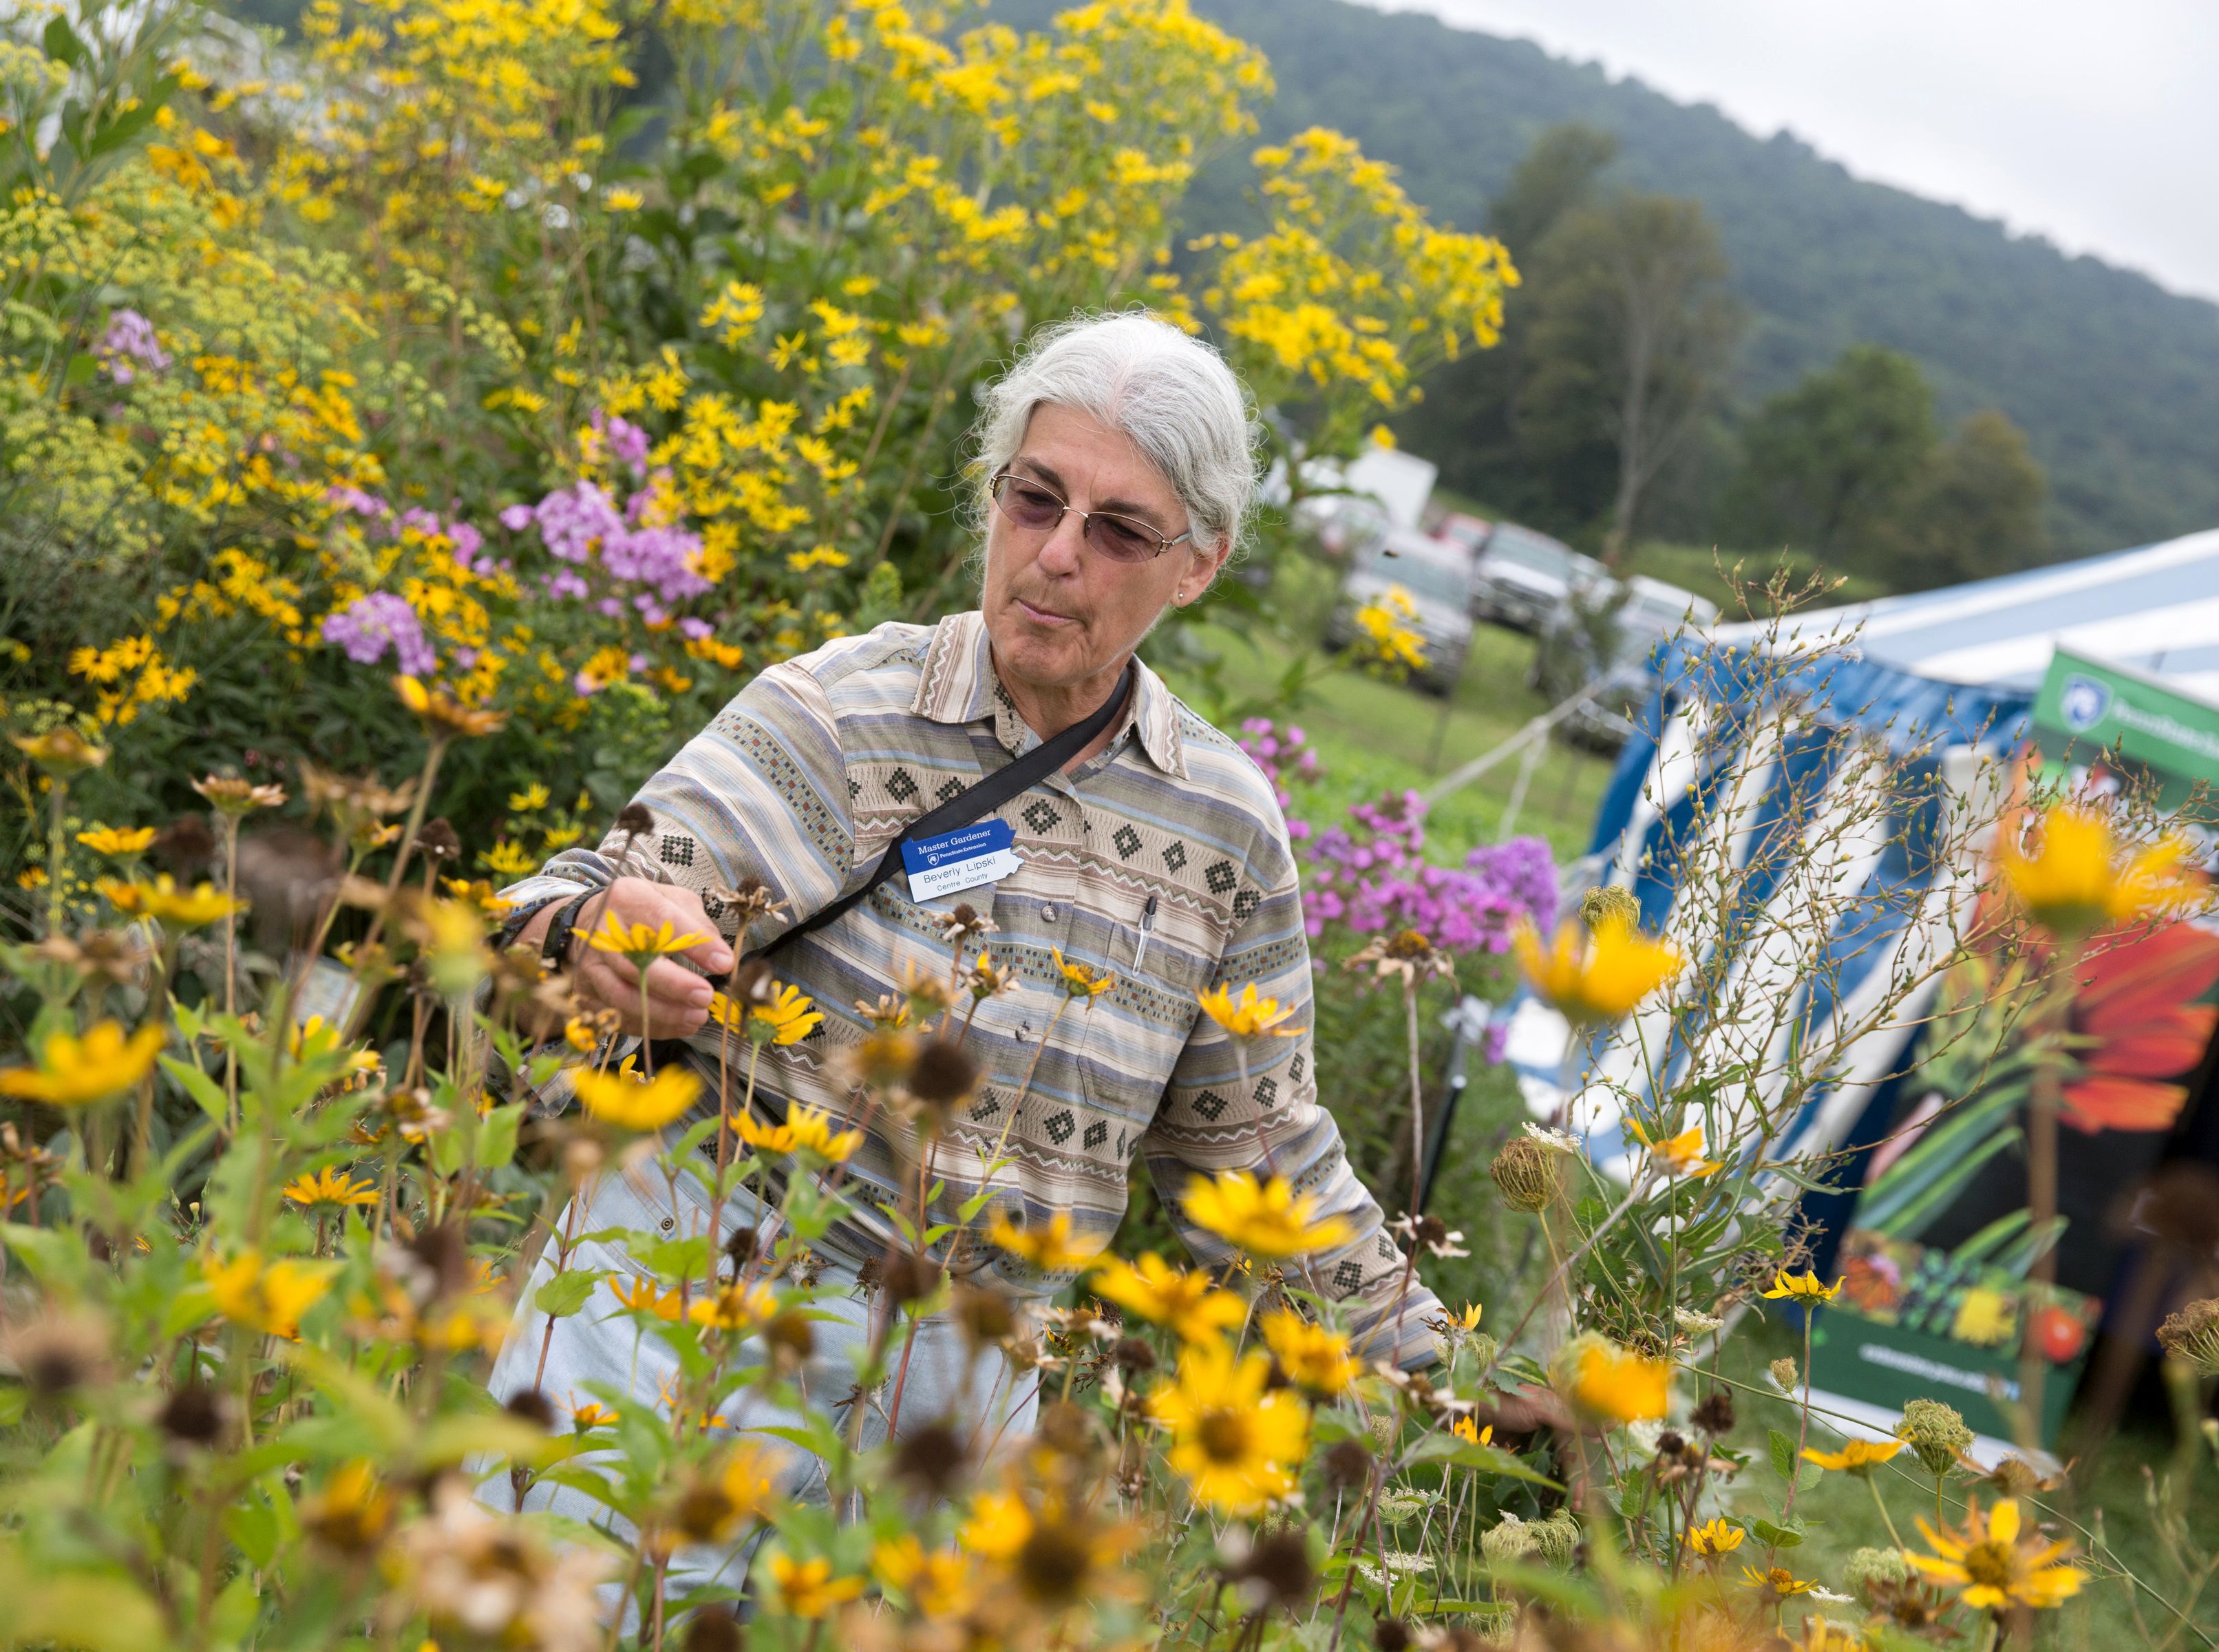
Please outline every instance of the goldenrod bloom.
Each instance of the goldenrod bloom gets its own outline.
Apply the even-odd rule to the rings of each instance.
[[[1059,1271],[1085,1268],[1099,1254],[1101,1247],[1097,1243],[1082,1249],[1072,1244],[1071,1218],[1060,1211],[1041,1225],[1018,1226],[998,1215],[987,1231],[988,1241],[1004,1251],[1024,1258],[1042,1270]]]
[[[2069,1542],[2042,1543],[2037,1535],[2020,1543],[2023,1522],[2017,1500],[2000,1500],[1985,1518],[1973,1498],[1965,1527],[1938,1533],[1922,1516],[1917,1524],[1936,1556],[1905,1553],[1905,1559],[1929,1581],[1961,1590],[1961,1598],[1968,1607],[2000,1612],[2015,1605],[2051,1609],[2078,1592],[2086,1575],[2079,1568],[2056,1563],[2071,1550]]]
[[[1234,1037],[1245,1039],[1265,1036],[1298,1036],[1302,1029],[1281,1025],[1294,1014],[1294,1006],[1282,1007],[1275,998],[1259,997],[1253,982],[1247,984],[1238,998],[1234,998],[1228,984],[1221,984],[1209,992],[1197,994],[1201,1009],[1221,1028]]]
[[[1814,1581],[1798,1580],[1786,1568],[1774,1567],[1760,1572],[1755,1568],[1744,1567],[1744,1582],[1750,1588],[1768,1591],[1774,1596],[1783,1599],[1806,1593],[1818,1587]]]
[[[0,1093],[64,1108],[87,1105],[134,1088],[146,1078],[165,1042],[165,1028],[152,1023],[126,1037],[120,1022],[111,1020],[96,1024],[80,1039],[59,1029],[47,1037],[39,1067],[0,1071]]]
[[[1116,977],[1106,971],[1097,971],[1085,964],[1066,960],[1059,948],[1054,948],[1052,956],[1061,978],[1066,992],[1072,998],[1091,998],[1110,990],[1115,985]]]
[[[1264,1315],[1260,1325],[1265,1343],[1286,1376],[1306,1392],[1326,1398],[1339,1394],[1354,1382],[1360,1373],[1346,1337],[1291,1310],[1280,1309]]]
[[[1998,856],[2005,881],[2032,920],[2060,938],[2077,941],[2109,923],[2124,922],[2180,904],[2189,892],[2192,873],[2184,863],[2188,844],[2175,835],[2138,851],[2119,842],[2106,815],[2074,803],[2051,807],[2041,821],[2039,845],[2030,855],[2007,842]]]
[[[283,1258],[265,1264],[256,1249],[246,1249],[224,1262],[210,1256],[201,1264],[218,1312],[233,1321],[289,1340],[297,1339],[299,1319],[327,1291],[336,1264]]]
[[[154,828],[121,829],[102,827],[77,833],[77,842],[99,854],[126,859],[141,854],[151,846],[157,834]]]
[[[1684,956],[1669,943],[1649,937],[1630,924],[1610,920],[1583,940],[1576,925],[1561,926],[1545,952],[1538,933],[1529,919],[1521,918],[1514,934],[1514,950],[1532,990],[1576,1025],[1614,1024],[1684,967]]]
[[[169,873],[161,873],[152,883],[98,879],[96,885],[118,912],[128,916],[148,916],[180,929],[199,928],[241,910],[243,905],[204,882],[189,891],[181,889]]]
[[[1244,1323],[1247,1306],[1235,1295],[1216,1288],[1204,1273],[1172,1268],[1157,1253],[1147,1252],[1134,1264],[1114,1257],[1104,1262],[1095,1276],[1091,1288],[1097,1295],[1149,1321],[1167,1326],[1184,1341],[1207,1341]]]
[[[1572,1398],[1589,1412],[1625,1424],[1662,1417],[1668,1408],[1671,1364],[1666,1361],[1644,1358],[1598,1337],[1579,1348],[1572,1362],[1570,1389]]]
[[[1159,1383],[1150,1400],[1151,1413],[1172,1435],[1166,1459],[1189,1482],[1194,1499],[1221,1514],[1251,1514],[1291,1492],[1308,1445],[1309,1418],[1302,1402],[1287,1389],[1266,1390],[1271,1361],[1254,1351],[1237,1358],[1224,1343],[1189,1344],[1180,1356],[1176,1380]]]
[[[806,1152],[833,1164],[842,1163],[861,1145],[862,1134],[859,1130],[835,1131],[828,1111],[798,1104],[790,1107],[784,1122],[776,1126],[763,1123],[749,1114],[739,1114],[730,1120],[731,1127],[750,1149],[767,1153]]]
[[[768,1565],[780,1605],[790,1615],[808,1619],[822,1618],[835,1607],[861,1594],[866,1582],[861,1577],[833,1578],[831,1562],[820,1556],[801,1563],[780,1550],[772,1553]]]
[[[682,953],[708,939],[696,932],[679,935],[668,920],[653,928],[643,923],[625,925],[612,913],[605,913],[601,927],[592,935],[589,944],[595,950],[622,955],[641,968],[656,958]]]
[[[1783,1270],[1776,1271],[1774,1285],[1761,1294],[1768,1300],[1792,1299],[1810,1306],[1832,1301],[1843,1288],[1843,1281],[1837,1279],[1831,1288],[1819,1281],[1813,1270],[1806,1269],[1800,1276],[1793,1276]]]
[[[1648,1151],[1651,1158],[1664,1166],[1670,1174],[1694,1178],[1709,1176],[1722,1167],[1721,1162],[1706,1160],[1701,1157],[1705,1145],[1703,1127],[1697,1125],[1670,1137],[1651,1138],[1638,1121],[1628,1120],[1625,1127]]]
[[[681,1067],[667,1067],[650,1080],[643,1080],[623,1071],[612,1072],[581,1070],[572,1080],[579,1100],[592,1118],[640,1133],[659,1130],[672,1122],[695,1102],[701,1089],[698,1079]]]
[[[348,1173],[327,1165],[314,1176],[302,1173],[283,1189],[283,1196],[289,1202],[306,1208],[321,1205],[347,1207],[376,1204],[379,1196],[376,1183],[368,1180],[357,1181]]]
[[[1847,1472],[1868,1478],[1876,1466],[1889,1460],[1905,1449],[1905,1443],[1899,1438],[1876,1442],[1851,1438],[1837,1452],[1824,1452],[1808,1447],[1801,1452],[1801,1457],[1825,1469]]]
[[[1274,1259],[1332,1249],[1346,1242],[1353,1230],[1339,1216],[1317,1217],[1314,1196],[1296,1197],[1284,1177],[1274,1177],[1260,1185],[1255,1176],[1246,1171],[1230,1171],[1209,1180],[1197,1177],[1189,1186],[1185,1204],[1187,1216],[1201,1227],[1257,1256]]]
[[[1701,1525],[1690,1527],[1685,1535],[1691,1552],[1701,1556],[1717,1556],[1731,1552],[1741,1546],[1746,1536],[1745,1531],[1717,1517]]]

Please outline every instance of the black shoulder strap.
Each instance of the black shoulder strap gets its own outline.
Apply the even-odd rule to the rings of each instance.
[[[902,867],[901,845],[910,839],[930,836],[974,823],[1061,768],[1115,722],[1135,689],[1138,666],[1128,664],[1117,688],[1102,707],[1082,722],[1064,730],[910,823],[889,846],[866,883],[783,933],[753,955],[767,959],[805,935],[827,926],[866,898]]]

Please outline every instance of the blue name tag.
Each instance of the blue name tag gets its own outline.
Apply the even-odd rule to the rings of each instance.
[[[934,836],[904,841],[901,847],[912,900],[922,901],[993,882],[1016,871],[1019,862],[1013,851],[1014,834],[1009,823],[998,818],[991,818]]]

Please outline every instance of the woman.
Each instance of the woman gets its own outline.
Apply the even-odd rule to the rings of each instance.
[[[1066,764],[993,811],[1010,831],[1015,866],[992,884],[923,899],[900,877],[775,954],[775,975],[806,992],[827,1019],[814,1036],[762,1052],[755,1108],[768,1121],[803,1102],[865,1130],[846,1182],[866,1209],[915,1197],[898,1129],[873,1120],[839,1059],[871,1030],[861,1010],[917,978],[947,980],[954,956],[942,920],[964,902],[992,921],[983,942],[1015,987],[979,1004],[967,1039],[982,1079],[948,1122],[934,1160],[945,1220],[995,1174],[986,1213],[1022,1227],[1067,1216],[1078,1251],[1106,1244],[1127,1208],[1128,1163],[1141,1154],[1190,1246],[1208,1264],[1228,1259],[1227,1245],[1185,1220],[1180,1202],[1194,1177],[1236,1168],[1285,1177],[1352,1230],[1346,1245],[1309,1259],[1314,1279],[1344,1304],[1365,1353],[1411,1366],[1432,1358],[1437,1302],[1420,1288],[1403,1292],[1403,1263],[1315,1096],[1309,960],[1288,831],[1270,785],[1233,742],[1177,701],[1134,651],[1166,610],[1199,599],[1234,550],[1254,496],[1253,424],[1241,385],[1213,350],[1151,317],[1072,320],[1045,332],[984,398],[978,475],[984,546],[982,606],[928,626],[892,624],[762,671],[638,796],[652,827],[558,857],[505,895],[531,915],[520,935],[572,962],[578,988],[640,1028],[640,979],[619,956],[585,948],[579,916],[713,935],[689,956],[712,977],[734,966],[733,888],[759,879],[783,905],[744,939],[757,948],[858,888],[911,822],[1123,696],[1103,728]],[[618,1318],[606,1283],[593,1305],[547,1331],[528,1307],[494,1374],[497,1394],[540,1387],[554,1403],[586,1403],[597,1380],[652,1396],[670,1368]],[[1031,1382],[1015,1381],[991,1349],[974,1364],[953,1326],[927,1320],[905,1376],[898,1430],[951,1418],[985,1438],[1029,1425]],[[646,972],[646,1033],[684,1040],[715,1111],[718,1059],[707,979],[665,959]],[[699,1231],[707,1214],[650,1180],[606,1177],[577,1230]],[[813,1405],[847,1402],[873,1305],[840,1295],[854,1311],[819,1326],[803,1385]],[[1278,999],[1295,1033],[1238,1046],[1198,1009],[1197,995],[1223,982]],[[817,1249],[834,1282],[887,1251],[892,1228],[872,1217],[838,1227]],[[966,1257],[1020,1300],[1053,1294],[1072,1278],[973,1245]],[[769,1219],[745,1196],[720,1214],[724,1234]],[[868,1395],[867,1438],[884,1438],[888,1401]],[[579,1265],[620,1268],[614,1251],[578,1258]],[[1098,996],[1082,991],[1088,974],[1115,978]]]

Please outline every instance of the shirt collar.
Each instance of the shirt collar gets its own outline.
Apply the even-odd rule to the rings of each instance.
[[[995,673],[983,613],[977,610],[946,616],[935,626],[911,708],[917,714],[942,724],[966,724],[992,717],[1004,743],[1016,752],[1038,742],[1015,714]],[[1129,731],[1154,765],[1175,779],[1188,779],[1178,730],[1176,700],[1160,678],[1143,662],[1137,661],[1135,693],[1112,735],[1110,751]]]

